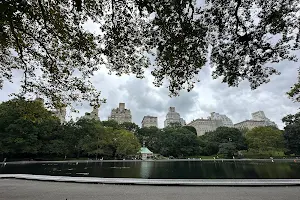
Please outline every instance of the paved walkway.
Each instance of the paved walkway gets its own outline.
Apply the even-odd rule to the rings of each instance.
[[[204,187],[164,186],[145,186],[123,185],[114,185],[71,183],[51,182],[45,182],[9,179],[0,179],[0,200],[84,200],[100,199],[103,200],[172,200],[263,200],[297,200],[300,196],[300,187],[296,186],[297,187]]]
[[[28,180],[50,181],[61,182],[67,182],[86,183],[109,184],[116,184],[139,185],[161,185],[159,186],[167,185],[172,186],[170,185],[192,186],[300,186],[300,179],[151,179],[129,178],[107,178],[85,177],[79,177],[57,176],[36,175],[26,174],[0,174],[0,179],[7,179],[8,178]]]

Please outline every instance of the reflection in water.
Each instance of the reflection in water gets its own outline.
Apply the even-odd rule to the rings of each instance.
[[[154,162],[150,161],[142,161],[140,167],[140,177],[143,178],[147,179],[151,177],[151,171],[153,168]]]
[[[237,162],[207,161],[125,161],[123,162],[100,162],[56,163],[14,164],[7,163],[7,165],[0,167],[0,173],[9,174],[31,174],[48,175],[71,176],[81,176],[100,177],[111,178],[115,177],[126,178],[167,179],[223,179],[239,179],[280,178],[285,178],[289,179],[296,178],[300,178],[300,163],[289,162],[285,161],[280,162],[262,161],[241,161]]]

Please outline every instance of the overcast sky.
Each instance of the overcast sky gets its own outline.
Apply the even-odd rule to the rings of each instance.
[[[108,75],[107,70],[105,68],[94,75],[93,81],[97,89],[102,90],[102,96],[107,99],[107,103],[102,105],[99,112],[101,120],[107,120],[112,108],[117,107],[119,102],[125,102],[127,108],[131,110],[134,123],[141,125],[142,118],[146,115],[158,116],[159,127],[163,127],[163,122],[170,106],[175,106],[180,115],[188,122],[194,119],[209,116],[211,112],[217,112],[225,114],[229,117],[236,123],[251,118],[251,113],[259,110],[263,110],[268,118],[274,121],[282,128],[283,126],[281,120],[285,115],[298,112],[299,103],[293,103],[285,94],[297,80],[297,67],[300,63],[286,62],[273,65],[281,71],[281,75],[273,76],[271,82],[261,86],[255,90],[251,90],[247,81],[245,81],[238,87],[230,88],[219,80],[213,80],[211,77],[211,68],[207,66],[204,67],[199,75],[201,82],[196,84],[195,88],[190,92],[182,91],[180,96],[170,98],[166,87],[155,88],[152,83],[153,78],[147,70],[145,79],[138,79],[133,76],[124,75],[120,77],[113,75]],[[10,99],[9,94],[15,92],[19,89],[19,84],[17,83],[6,83],[1,93],[0,101],[4,101]],[[81,112],[78,114],[71,114],[74,118],[92,110],[87,103],[82,106],[76,108]]]
[[[196,84],[195,88],[190,92],[182,91],[179,97],[168,97],[169,92],[165,86],[158,88],[152,84],[153,78],[147,70],[145,79],[138,79],[133,76],[124,75],[120,77],[113,75],[108,75],[108,71],[104,68],[95,74],[93,81],[97,89],[102,91],[102,97],[107,99],[107,103],[102,105],[99,112],[101,120],[107,120],[112,108],[118,107],[119,102],[124,102],[127,108],[131,110],[133,120],[136,124],[141,125],[142,118],[146,115],[158,116],[159,127],[163,127],[164,120],[170,106],[174,106],[187,123],[194,119],[209,116],[211,112],[216,112],[227,115],[235,123],[251,118],[251,113],[259,110],[263,110],[267,117],[278,124],[281,129],[283,126],[281,119],[288,114],[293,114],[297,112],[299,107],[299,103],[294,103],[287,97],[286,93],[297,80],[297,67],[300,67],[299,63],[287,62],[272,65],[281,72],[281,75],[274,75],[269,83],[261,86],[255,90],[251,90],[247,81],[242,82],[239,87],[230,88],[219,79],[213,80],[211,76],[212,70],[209,66],[204,66],[199,75],[201,82]],[[18,73],[15,78],[15,83],[5,83],[0,96],[0,101],[5,101],[12,98],[8,94],[18,91],[19,87],[18,79],[21,77]],[[91,112],[92,108],[87,103],[82,106],[76,108],[81,112],[78,114],[72,114],[73,119],[82,115],[86,112]],[[87,26],[92,32],[97,31],[97,27],[93,24],[87,24]],[[298,56],[300,59],[300,52]]]

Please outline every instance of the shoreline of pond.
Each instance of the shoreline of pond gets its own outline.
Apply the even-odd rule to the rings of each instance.
[[[272,158],[266,159],[223,159],[219,158],[217,159],[171,159],[151,160],[100,160],[102,159],[96,160],[91,159],[83,160],[75,160],[77,159],[71,160],[58,160],[38,161],[32,160],[28,161],[12,161],[0,162],[0,165],[9,164],[26,164],[47,163],[86,163],[107,162],[180,162],[184,161],[189,162],[247,162],[251,161],[266,162],[289,162],[300,163],[300,158],[274,159],[270,159]]]

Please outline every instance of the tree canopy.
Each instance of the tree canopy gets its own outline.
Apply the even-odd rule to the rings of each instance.
[[[140,148],[140,144],[136,136],[131,132],[121,127],[115,127],[114,121],[102,122],[97,120],[81,119],[76,122],[71,121],[67,123],[61,124],[58,118],[53,116],[53,113],[49,112],[40,101],[27,101],[23,99],[14,99],[0,104],[0,156],[6,156],[10,158],[35,158],[41,156],[49,159],[55,157],[61,159],[66,156],[69,157],[90,156],[98,158],[100,156],[107,158],[123,158],[130,155],[136,155]],[[130,127],[136,127],[133,125]]]
[[[219,127],[214,131],[205,133],[203,136],[200,136],[200,141],[201,153],[204,155],[213,155],[220,154],[225,156],[226,157],[230,158],[238,152],[238,150],[243,150],[247,149],[247,147],[245,139],[242,133],[239,129],[226,127]]]
[[[161,86],[165,79],[168,83],[168,87],[171,95],[177,95],[180,90],[184,89],[191,90],[198,79],[197,75],[208,60],[214,68],[213,78],[219,77],[230,86],[237,86],[241,80],[248,80],[252,89],[256,88],[260,85],[269,81],[269,75],[280,73],[269,64],[278,62],[282,60],[297,60],[292,51],[300,49],[300,28],[299,0],[234,0],[230,1],[216,0],[197,1],[193,0],[107,0],[103,1],[91,0],[3,0],[0,4],[0,84],[1,88],[6,80],[11,81],[13,70],[21,70],[23,74],[22,88],[23,93],[33,92],[41,94],[49,98],[52,102],[63,101],[63,103],[84,99],[99,104],[102,100],[99,93],[90,82],[90,77],[104,66],[117,75],[134,73],[138,78],[143,78],[145,69],[153,65],[152,71],[155,86]],[[99,28],[97,32],[89,32],[84,25],[88,22],[94,22]],[[299,87],[297,83],[289,95],[298,101]],[[151,64],[149,55],[154,55],[155,61]]]
[[[246,133],[245,137],[248,144],[249,149],[253,150],[254,151],[270,151],[275,150],[279,151],[284,149],[284,141],[283,132],[280,130],[276,129],[272,127],[256,127]]]
[[[299,112],[294,115],[288,115],[281,120],[286,124],[286,127],[284,129],[284,136],[286,143],[286,147],[291,151],[288,153],[293,153],[297,155],[300,155],[300,114]]]

